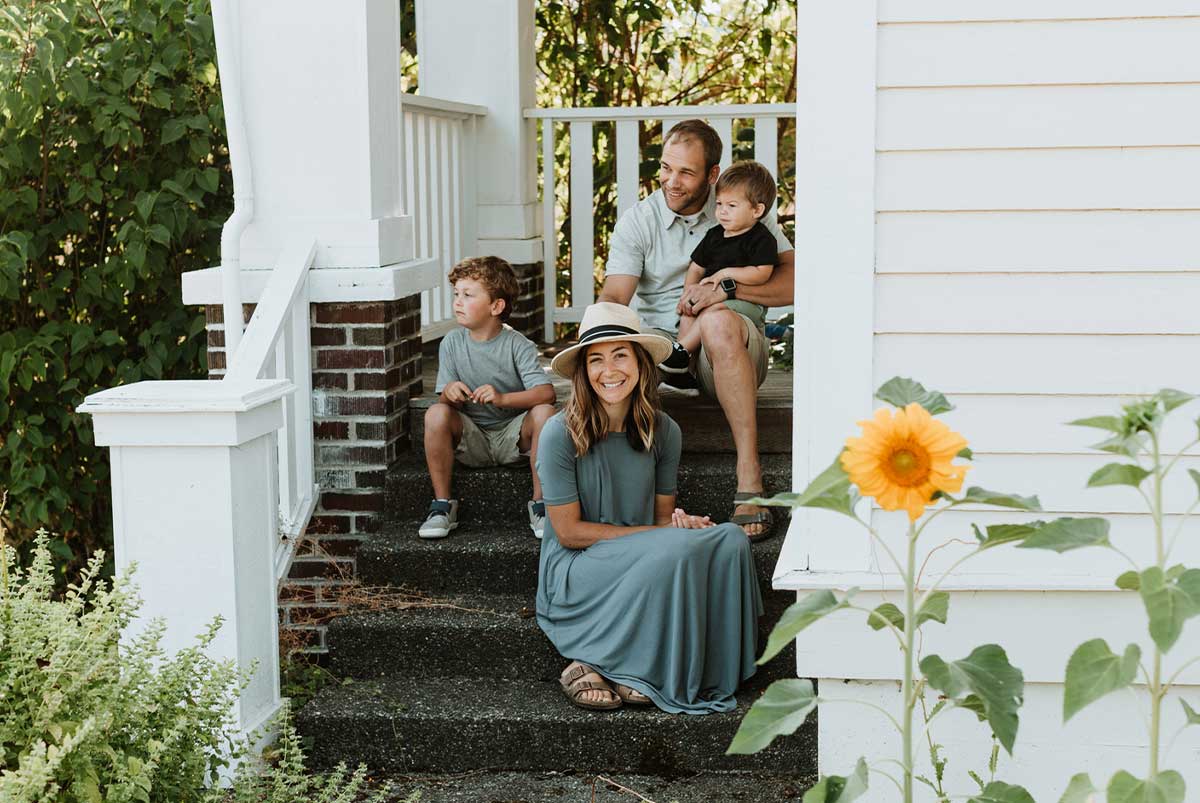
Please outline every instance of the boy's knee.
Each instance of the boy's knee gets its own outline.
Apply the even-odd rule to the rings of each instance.
[[[438,402],[429,407],[426,412],[424,418],[426,431],[436,430],[437,431],[448,430],[452,422],[454,416],[458,414],[457,410],[445,403]]]
[[[556,413],[555,406],[548,404],[539,404],[530,409],[529,415],[535,427],[540,428]]]

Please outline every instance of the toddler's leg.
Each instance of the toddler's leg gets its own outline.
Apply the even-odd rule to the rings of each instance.
[[[440,402],[430,406],[425,415],[424,445],[428,469],[430,473],[435,499],[451,499],[451,484],[455,449],[462,436],[463,426],[460,413],[452,406]]]
[[[696,317],[689,314],[683,314],[680,319],[678,343],[691,354],[695,353],[699,347],[701,342],[700,333]]]
[[[553,405],[541,404],[530,409],[526,415],[522,424],[519,442],[520,451],[528,453],[532,477],[533,497],[535,501],[542,499],[542,491],[536,468],[536,456],[540,433],[546,421],[555,414],[556,410]]]

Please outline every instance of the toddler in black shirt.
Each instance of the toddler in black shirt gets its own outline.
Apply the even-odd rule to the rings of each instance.
[[[718,225],[711,228],[691,255],[692,261],[685,278],[685,287],[697,284],[717,284],[726,278],[745,285],[760,285],[768,282],[777,259],[778,246],[774,235],[761,223],[761,219],[771,207],[776,197],[775,181],[763,165],[752,161],[743,161],[733,165],[721,174],[715,188]],[[695,353],[701,344],[698,318],[685,311],[680,320],[678,344],[690,354]],[[749,302],[732,299],[726,302],[710,305],[700,312],[701,316],[718,309],[733,308],[761,326],[765,316],[765,308]]]

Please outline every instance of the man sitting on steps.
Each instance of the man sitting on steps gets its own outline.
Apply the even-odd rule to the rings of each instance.
[[[636,293],[639,300],[639,313],[647,324],[674,337],[684,305],[695,315],[711,305],[735,298],[771,307],[793,304],[794,249],[780,230],[772,213],[761,221],[776,238],[779,251],[775,268],[766,284],[751,286],[705,285],[683,286],[693,250],[716,223],[713,190],[719,175],[722,144],[717,132],[702,120],[685,120],[672,127],[664,143],[659,176],[661,187],[622,214],[612,234],[604,284],[598,300],[629,304]],[[741,502],[762,492],[762,475],[757,442],[757,390],[767,373],[769,346],[763,331],[748,317],[728,308],[700,318],[701,349],[696,358],[681,365],[705,394],[717,399],[728,421],[737,454],[737,489],[733,519],[754,540],[771,535],[769,510]],[[682,357],[674,355],[663,366],[669,370],[673,359],[687,360],[685,349]]]

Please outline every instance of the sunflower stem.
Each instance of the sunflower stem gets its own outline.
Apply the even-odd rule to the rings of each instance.
[[[912,522],[908,530],[907,560],[905,565],[904,674],[902,692],[903,709],[902,754],[902,763],[904,767],[903,788],[903,803],[912,803],[914,770],[913,757],[913,717],[915,705],[914,682],[914,646],[916,629],[915,612],[915,575],[917,532]]]
[[[1161,722],[1161,711],[1165,690],[1162,683],[1162,651],[1155,642],[1153,652],[1152,677],[1149,689],[1151,706],[1150,731],[1150,779],[1158,775]],[[1165,571],[1165,562],[1163,515],[1163,482],[1165,473],[1162,462],[1160,445],[1156,428],[1150,427],[1150,433],[1153,452],[1153,499],[1150,505],[1155,534],[1156,566]]]

